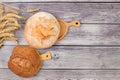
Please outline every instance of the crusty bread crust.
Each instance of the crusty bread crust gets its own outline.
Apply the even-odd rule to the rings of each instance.
[[[39,12],[29,18],[26,23],[25,26],[24,30],[24,34],[25,38],[29,45],[35,48],[48,48],[52,46],[57,40],[60,32],[60,26],[57,20],[52,14],[45,12]],[[56,33],[56,34],[49,37],[48,39],[42,40],[42,43],[37,39],[41,36],[37,36],[37,38],[31,34],[34,34],[32,32],[33,28],[35,28],[37,23],[41,17],[42,19],[43,17],[47,19],[53,19],[55,23],[54,22],[55,27],[54,25],[54,29]]]
[[[39,70],[42,64],[42,61],[40,57],[39,56],[38,52],[36,51],[37,50],[31,47],[25,46],[16,46],[13,51],[11,56],[8,62],[8,68],[17,75],[21,76],[22,77],[30,77],[36,74]]]

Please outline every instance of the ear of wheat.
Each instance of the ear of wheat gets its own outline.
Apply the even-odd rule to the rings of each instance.
[[[35,9],[29,9],[25,11],[29,13],[40,11],[39,10],[41,9],[37,8],[33,8]]]
[[[19,21],[25,19],[24,17],[19,14],[19,12],[18,8],[14,7],[16,8],[12,7],[10,7],[10,6],[4,3],[0,3],[0,48],[2,46],[4,41],[7,40],[11,40],[17,42],[17,40],[14,35],[14,31],[20,28],[21,25],[20,25]],[[9,6],[10,9],[5,10],[4,8],[7,6]]]

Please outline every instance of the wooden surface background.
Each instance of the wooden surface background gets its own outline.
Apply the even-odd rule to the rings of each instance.
[[[11,41],[7,41],[3,43],[5,44],[0,50],[0,80],[120,80],[120,4],[120,0],[58,0],[60,1],[54,0],[45,0],[47,1],[41,0],[0,0],[2,2],[7,2],[11,5],[16,6],[24,10],[32,8],[40,8],[42,12],[43,11],[46,11],[51,13],[57,17],[61,18],[66,21],[70,21],[76,19],[81,21],[81,26],[82,27],[78,28],[71,27],[66,37],[62,40],[57,43],[52,47],[48,49],[43,49],[38,51],[42,53],[46,51],[51,51],[52,53],[52,60],[46,61],[44,61],[43,65],[39,73],[33,77],[29,78],[22,78],[17,76],[10,71],[7,66],[7,63],[12,51],[12,50],[17,44]],[[19,40],[19,44],[17,45],[28,45],[24,39],[23,31],[24,27],[24,22],[22,22],[23,27],[19,30],[16,32],[16,36]],[[27,18],[31,16],[33,14],[21,13],[23,15],[27,17]]]

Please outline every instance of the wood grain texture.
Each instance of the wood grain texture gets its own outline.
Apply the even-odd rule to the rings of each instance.
[[[64,39],[56,43],[55,45],[120,45],[120,25],[102,24],[82,24],[81,27],[77,28],[72,27],[70,28],[68,33]],[[23,29],[22,27],[22,29],[17,31],[15,35],[18,39],[19,43],[17,44],[22,45],[28,45],[24,38]],[[6,41],[5,43],[4,41],[4,45],[18,45],[14,42],[10,41]]]
[[[23,78],[19,77],[11,72],[10,70],[6,69],[0,69],[0,79],[3,80],[119,80],[120,78],[120,70],[41,70],[36,76],[29,78]]]
[[[1,0],[1,2],[120,2],[120,0]]]
[[[21,14],[27,17],[27,18],[31,16],[33,14],[29,14],[25,12],[24,11],[28,9],[35,8],[40,8],[42,12],[43,11],[49,12],[51,13],[55,16],[59,18],[61,18],[65,20],[66,21],[70,21],[76,19],[81,21],[81,23],[107,23],[111,24],[112,23],[116,24],[120,23],[120,3],[8,3],[14,6],[16,6],[23,10],[23,12]]]
[[[51,51],[52,53],[52,60],[44,61],[42,68],[43,69],[120,69],[120,47],[88,47],[72,46],[53,46],[53,47],[49,49],[39,50],[39,53],[41,50],[41,54],[42,53],[46,51]],[[3,46],[0,51],[0,68],[7,68],[7,63],[10,56],[14,47],[15,46]]]
[[[18,3],[21,2],[33,2],[33,0],[4,0],[0,0],[0,2],[4,1],[5,2],[18,2],[16,3],[7,3],[16,6],[24,10],[32,8],[39,8],[42,10],[40,11],[45,11],[49,12],[53,14],[57,17],[61,18],[66,21],[70,21],[74,19],[76,19],[80,20],[82,24],[80,28],[70,28],[69,32],[65,38],[61,41],[54,45],[58,45],[56,46],[51,47],[53,48],[39,50],[39,52],[44,53],[42,52],[51,51],[52,53],[52,60],[46,61],[44,61],[42,68],[42,70],[35,76],[31,78],[25,79],[26,78],[21,78],[15,75],[8,69],[7,64],[9,58],[12,52],[12,50],[15,46],[16,45],[14,42],[8,41],[4,42],[6,43],[4,44],[9,46],[3,46],[0,50],[0,80],[119,80],[120,78],[120,45],[120,32],[120,3],[76,3],[79,2],[120,2],[120,0],[58,0],[60,1],[54,0],[45,0],[47,1],[41,0],[34,0],[34,3]],[[22,29],[16,32],[15,36],[19,39],[19,43],[18,45],[27,45],[27,44],[24,38],[23,31],[24,26],[22,28]],[[28,14],[24,12],[20,13],[28,18],[33,14]],[[58,3],[53,3],[55,2],[60,2]],[[23,26],[24,25],[24,24],[22,21]],[[42,3],[37,3],[40,2]],[[97,47],[100,46],[102,47]]]

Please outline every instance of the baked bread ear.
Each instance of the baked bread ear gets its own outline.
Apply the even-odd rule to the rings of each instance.
[[[35,48],[46,48],[50,47],[57,41],[60,31],[60,26],[57,20],[52,14],[45,12],[39,12],[35,14],[28,19],[25,25],[24,32],[25,38],[29,45]]]
[[[13,51],[11,56],[8,62],[8,68],[17,75],[21,76],[22,77],[30,77],[36,74],[39,70],[42,64],[42,61],[37,51],[35,51],[37,50],[31,47],[23,46],[16,46]]]

